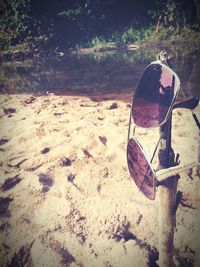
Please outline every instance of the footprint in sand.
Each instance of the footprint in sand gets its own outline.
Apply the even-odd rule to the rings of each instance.
[[[32,244],[28,247],[22,246],[17,253],[14,254],[12,258],[10,263],[7,265],[8,267],[15,266],[30,266],[31,259],[30,256],[30,251]]]
[[[24,100],[25,105],[26,104],[30,104],[33,103],[36,99],[36,98],[32,96],[29,98]]]
[[[9,197],[5,197],[5,198],[0,197],[0,217],[10,217],[10,212],[8,208],[9,208],[9,205],[10,203],[13,199]]]
[[[12,188],[18,184],[20,181],[21,183],[21,177],[20,179],[18,175],[15,176],[10,178],[7,178],[1,187],[2,192],[3,191],[6,191]]]
[[[59,164],[60,166],[67,167],[72,165],[72,162],[75,160],[72,160],[66,157],[64,157],[60,159]]]
[[[6,108],[2,107],[5,115],[9,115],[16,112],[16,109],[10,108]]]
[[[53,185],[53,180],[48,174],[44,174],[43,173],[39,174],[39,181],[42,185],[43,186],[42,188],[42,192],[45,193],[49,191],[51,186]]]
[[[107,109],[109,110],[116,109],[119,107],[117,103],[113,102]]]
[[[50,148],[46,147],[40,151],[42,152],[40,153],[44,154],[48,153],[50,150]]]
[[[5,143],[9,142],[9,139],[5,138],[1,138],[3,139],[0,139],[0,145],[4,145]]]
[[[99,139],[101,142],[102,143],[106,146],[107,140],[108,139],[104,136],[99,136]]]

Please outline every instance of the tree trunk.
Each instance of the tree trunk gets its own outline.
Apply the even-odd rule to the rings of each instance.
[[[156,33],[158,33],[161,21],[162,17],[163,16],[159,16],[156,26]]]
[[[196,17],[199,24],[200,22],[200,4],[199,0],[193,0],[194,3],[196,8]]]

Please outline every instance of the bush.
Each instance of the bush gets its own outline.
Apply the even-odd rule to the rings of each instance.
[[[1,8],[2,8],[0,15],[0,23],[1,27],[0,30],[1,42],[1,46],[3,49],[13,44],[19,43],[23,41],[25,37],[28,33],[28,26],[29,18],[28,14],[30,9],[30,0],[3,0]]]

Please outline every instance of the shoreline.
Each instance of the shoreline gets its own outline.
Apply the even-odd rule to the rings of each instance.
[[[12,61],[16,60],[23,61],[27,59],[32,59],[36,57],[51,56],[55,56],[61,58],[66,55],[71,56],[78,55],[103,54],[115,52],[125,52],[136,51],[148,47],[148,48],[152,47],[153,48],[163,46],[180,45],[184,45],[196,47],[200,47],[199,37],[193,40],[187,38],[185,39],[159,40],[144,41],[140,43],[125,44],[119,47],[114,44],[109,44],[99,45],[92,47],[77,46],[76,48],[71,47],[67,49],[62,49],[59,51],[52,49],[51,50],[45,49],[39,49],[36,53],[28,48],[26,43],[19,46],[18,45],[14,46],[11,50],[3,50],[0,54],[0,59],[3,61]],[[26,49],[24,50],[24,44]]]

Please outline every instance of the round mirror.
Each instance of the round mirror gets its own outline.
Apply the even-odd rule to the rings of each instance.
[[[180,81],[178,77],[170,68],[163,64],[156,62],[152,63],[146,68],[139,81],[135,91],[132,108],[132,116],[135,124],[140,127],[147,128],[155,127],[159,126],[164,123],[165,123],[172,109],[173,104],[180,87]]]
[[[131,138],[128,143],[127,150],[127,159],[129,171],[132,178],[137,186],[144,195],[150,199],[155,199],[155,173],[152,168],[152,167],[147,158],[142,148],[136,139]]]

